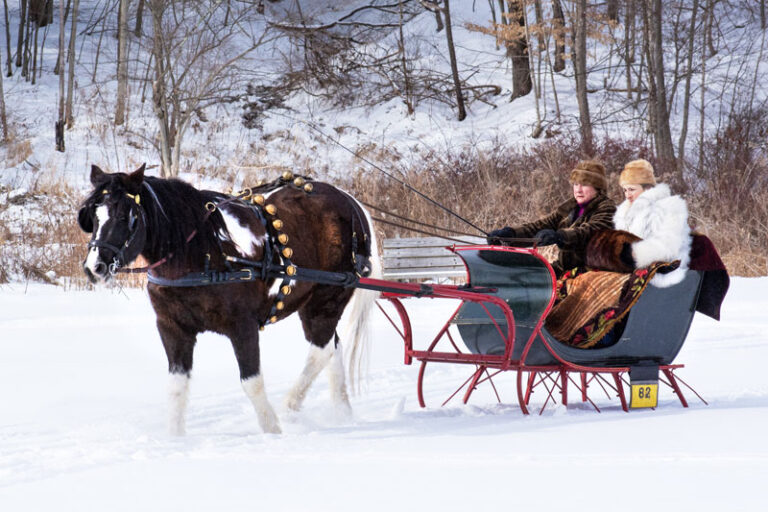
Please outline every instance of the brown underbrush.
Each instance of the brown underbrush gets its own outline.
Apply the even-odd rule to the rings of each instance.
[[[400,180],[452,210],[469,222],[485,231],[534,220],[551,212],[557,204],[570,197],[569,174],[575,163],[583,157],[575,140],[552,139],[530,149],[521,149],[501,144],[494,145],[491,149],[467,148],[427,154],[407,169],[400,161],[380,162],[381,167]],[[593,157],[602,161],[608,170],[610,187],[607,194],[618,203],[623,200],[617,177],[627,161],[638,158],[648,158],[656,167],[660,181],[669,183],[674,193],[682,194],[689,206],[691,227],[712,239],[732,276],[768,276],[768,178],[768,165],[763,157],[740,162],[723,157],[724,147],[706,147],[705,161],[711,162],[705,172],[696,169],[683,172],[665,171],[665,166],[654,159],[649,147],[638,141],[619,141],[608,139],[598,144]],[[366,167],[354,173],[346,185],[361,201],[379,208],[372,212],[374,217],[432,233],[448,233],[401,220],[398,216],[453,230],[457,233],[481,235],[479,231],[383,174]],[[416,232],[377,221],[378,239],[395,236],[419,236]]]

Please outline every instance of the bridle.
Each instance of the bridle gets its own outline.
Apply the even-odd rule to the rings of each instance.
[[[93,238],[87,245],[89,249],[94,247],[99,248],[105,248],[111,250],[114,254],[113,260],[109,265],[108,270],[113,277],[125,263],[125,253],[133,244],[141,226],[146,226],[146,215],[140,203],[140,195],[126,193],[126,196],[131,199],[130,214],[135,215],[137,219],[131,229],[129,223],[130,235],[120,247],[104,241]],[[103,194],[107,195],[108,191],[104,189]]]

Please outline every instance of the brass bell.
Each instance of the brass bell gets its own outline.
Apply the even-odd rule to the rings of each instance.
[[[285,271],[288,276],[292,276],[296,274],[297,270],[296,266],[292,265],[290,265],[286,267]]]
[[[282,179],[286,181],[290,181],[293,177],[293,173],[290,171],[285,171],[282,175]]]
[[[295,186],[300,187],[304,185],[305,184],[305,180],[301,177],[296,177],[293,182]]]
[[[281,287],[281,293],[286,296],[291,294],[292,289],[289,285],[285,285]]]
[[[289,247],[285,247],[282,251],[282,255],[286,258],[291,258],[293,254],[293,250]]]
[[[288,243],[289,238],[287,234],[283,233],[280,233],[277,238],[280,244],[284,245]]]
[[[285,302],[279,301],[277,302],[276,302],[275,306],[277,310],[283,310],[285,306],[284,303]]]
[[[275,219],[272,223],[273,227],[277,230],[278,230],[282,229],[283,225],[283,222],[279,219]]]
[[[269,204],[265,206],[265,209],[267,213],[274,216],[277,212],[277,209],[275,205],[273,204]]]
[[[276,323],[277,321],[277,316],[272,316],[269,320],[270,323]]]
[[[313,189],[313,185],[310,183],[306,183],[303,188],[304,188],[304,191],[308,193],[312,191]]]
[[[264,204],[265,200],[264,196],[260,194],[258,195],[253,196],[252,200],[253,204],[262,205]]]

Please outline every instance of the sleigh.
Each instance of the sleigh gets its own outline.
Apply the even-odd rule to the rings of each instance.
[[[420,363],[417,386],[419,404],[425,408],[425,384],[427,366],[440,363],[468,366],[467,378],[444,400],[443,405],[459,395],[465,404],[480,385],[488,385],[501,403],[494,379],[505,372],[516,372],[516,398],[523,413],[528,414],[532,395],[540,389],[545,394],[540,412],[559,399],[563,405],[569,404],[569,390],[575,389],[580,400],[600,410],[591,393],[605,393],[609,398],[617,397],[623,410],[657,406],[659,388],[672,390],[684,408],[688,406],[683,390],[684,386],[704,402],[696,392],[675,373],[685,366],[674,362],[686,338],[694,313],[702,280],[702,273],[689,270],[680,284],[665,288],[647,286],[624,320],[613,332],[615,343],[601,348],[583,349],[559,341],[548,332],[544,322],[556,301],[555,274],[548,261],[534,249],[476,245],[449,247],[466,268],[467,284],[462,286],[393,283],[382,295],[392,308],[379,306],[404,340],[406,364]],[[458,299],[458,306],[429,343],[418,346],[413,334],[412,323],[405,305],[413,295]]]

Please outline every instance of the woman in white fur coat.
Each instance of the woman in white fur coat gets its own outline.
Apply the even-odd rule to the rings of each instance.
[[[691,242],[687,205],[680,196],[672,195],[668,185],[656,183],[653,167],[647,160],[641,159],[628,162],[620,176],[620,184],[625,194],[625,201],[619,205],[614,216],[615,229],[630,232],[643,239],[632,244],[632,256],[637,268],[645,267],[656,261],[669,261],[680,260],[680,267],[675,271],[665,274],[657,274],[652,281],[653,286],[667,287],[681,282],[688,267]]]

